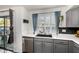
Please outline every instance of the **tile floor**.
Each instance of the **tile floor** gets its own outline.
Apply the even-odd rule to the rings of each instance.
[[[1,49],[0,48],[0,53],[13,53],[13,52]]]

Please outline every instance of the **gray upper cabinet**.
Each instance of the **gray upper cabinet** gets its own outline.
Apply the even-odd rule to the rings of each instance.
[[[54,40],[54,53],[68,53],[68,41],[62,40]]]
[[[69,27],[79,27],[79,8],[75,8],[75,9],[70,10],[66,12],[66,26]]]
[[[68,27],[72,27],[72,22],[71,11],[68,11],[66,14],[66,26]]]

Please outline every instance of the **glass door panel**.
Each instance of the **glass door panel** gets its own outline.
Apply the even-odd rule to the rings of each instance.
[[[5,19],[5,32],[7,39],[6,37],[5,48],[8,50],[13,51],[13,43],[9,43],[9,40],[12,38],[9,37],[10,33],[10,19],[11,18],[7,17]]]
[[[13,51],[13,43],[9,43],[10,38],[11,40],[10,35],[10,17],[0,17],[0,53],[8,53],[12,51]]]
[[[4,18],[2,18],[4,17],[0,18],[0,52],[6,52],[4,51],[5,45],[5,40],[4,42],[5,39],[4,34],[5,36],[4,30],[4,26],[5,28],[4,23]]]

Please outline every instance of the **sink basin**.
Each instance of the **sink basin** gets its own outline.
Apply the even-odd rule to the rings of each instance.
[[[52,37],[52,35],[46,35],[42,34],[38,34],[35,36],[44,37]]]

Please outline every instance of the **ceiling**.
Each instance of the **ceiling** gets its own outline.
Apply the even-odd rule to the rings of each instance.
[[[0,5],[0,9],[4,9],[12,7],[22,6],[28,9],[29,10],[36,10],[41,9],[52,8],[64,6],[66,5]]]
[[[65,5],[29,5],[24,7],[28,8],[26,9],[33,10],[44,9],[52,8],[64,6]]]

